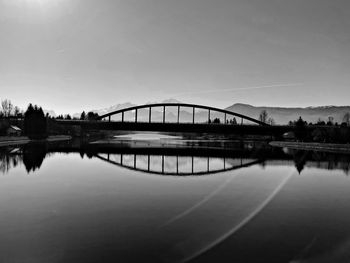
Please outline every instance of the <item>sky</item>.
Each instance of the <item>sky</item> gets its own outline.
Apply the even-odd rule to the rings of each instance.
[[[258,106],[286,106],[349,105],[350,91],[350,0],[344,0],[43,0],[0,0],[0,99],[9,98],[15,104],[25,109],[30,102],[59,113],[75,113],[84,110],[99,109],[126,102],[141,104],[160,101],[172,98],[184,102],[201,104],[223,108],[236,103],[246,103]]]

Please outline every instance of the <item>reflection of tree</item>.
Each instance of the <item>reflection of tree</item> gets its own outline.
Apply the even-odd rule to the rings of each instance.
[[[0,148],[0,172],[3,174],[7,173],[11,168],[15,168],[18,164],[22,162],[22,156],[20,155],[10,155],[9,152],[14,149],[11,147],[3,147],[5,148]]]
[[[306,151],[296,151],[294,155],[293,156],[296,168],[299,173],[300,174],[304,168],[304,167],[306,163],[308,152]]]
[[[23,162],[25,166],[28,173],[31,171],[35,171],[35,170],[40,168],[45,157],[47,152],[47,144],[43,144],[39,143],[41,144],[28,144],[24,146],[23,151]]]

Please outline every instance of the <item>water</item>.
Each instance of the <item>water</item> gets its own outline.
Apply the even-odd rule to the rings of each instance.
[[[90,144],[75,141],[67,143],[33,144],[0,148],[0,262],[9,262],[219,262],[350,262],[350,180],[348,176],[350,156],[313,152],[294,151],[269,147],[263,143],[239,142],[223,138],[209,142],[207,137],[185,138],[180,136],[137,134],[118,136],[109,140],[100,140]]]

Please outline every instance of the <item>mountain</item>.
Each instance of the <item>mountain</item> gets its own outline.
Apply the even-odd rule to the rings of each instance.
[[[43,111],[45,115],[48,114],[50,115],[48,116],[56,117],[56,115],[55,111],[51,110],[43,109]]]
[[[350,106],[324,106],[314,107],[298,108],[276,107],[260,106],[258,107],[247,104],[238,103],[226,108],[226,110],[235,112],[249,116],[254,118],[258,118],[262,110],[267,110],[268,116],[273,118],[276,124],[287,124],[291,120],[293,121],[298,119],[300,115],[304,121],[315,123],[320,119],[323,121],[327,122],[329,117],[333,117],[335,122],[341,123],[346,112],[350,112]]]

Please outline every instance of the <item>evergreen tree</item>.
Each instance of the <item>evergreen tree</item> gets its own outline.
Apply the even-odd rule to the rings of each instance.
[[[37,106],[37,105],[33,106],[32,104],[29,104],[28,108],[24,115],[24,128],[25,134],[26,134],[31,138],[43,138],[47,137],[47,122],[43,111],[42,108]]]
[[[85,120],[86,118],[86,114],[84,110],[81,114],[80,119],[81,120]]]

